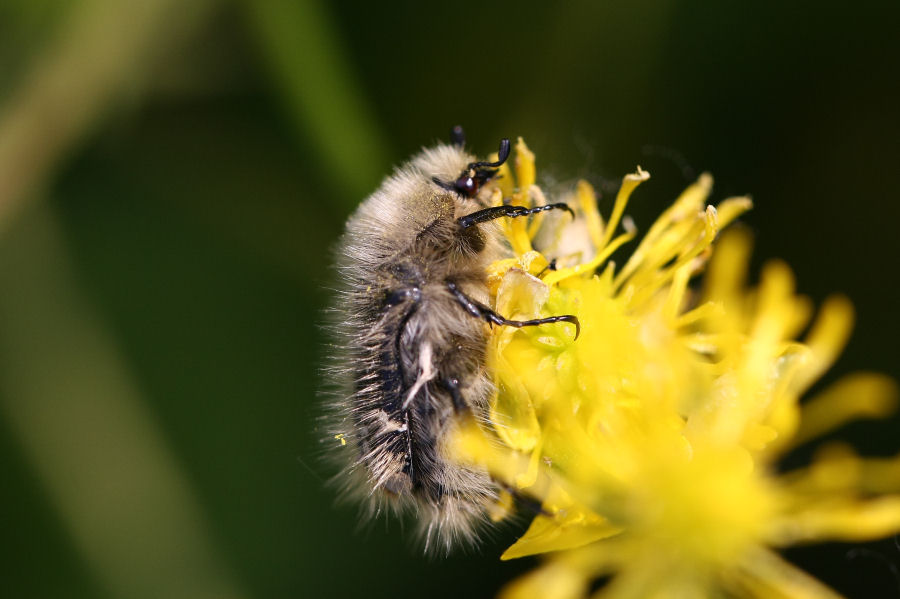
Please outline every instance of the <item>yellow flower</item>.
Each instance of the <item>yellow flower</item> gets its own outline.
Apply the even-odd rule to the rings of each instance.
[[[562,314],[577,314],[582,330],[577,341],[571,324],[552,324],[523,329],[495,328],[490,338],[489,359],[498,392],[491,402],[490,428],[470,424],[457,435],[454,451],[459,459],[482,464],[513,490],[540,499],[542,512],[502,559],[547,553],[542,566],[505,588],[505,599],[585,597],[597,577],[612,577],[596,596],[604,598],[706,597],[722,594],[740,597],[834,597],[836,593],[780,558],[778,547],[821,540],[857,541],[885,536],[900,530],[900,459],[861,459],[845,446],[824,447],[809,467],[780,475],[774,464],[787,451],[856,417],[881,417],[893,408],[895,390],[892,381],[877,374],[855,374],[801,405],[799,399],[830,365],[843,347],[852,324],[852,308],[845,298],[828,299],[803,341],[794,340],[812,318],[811,302],[795,293],[791,271],[782,262],[766,265],[755,290],[744,283],[750,243],[742,231],[718,232],[751,206],[748,198],[731,198],[714,207],[706,204],[713,181],[703,174],[660,216],[620,268],[608,258],[635,234],[616,234],[631,192],[650,176],[641,169],[625,177],[607,223],[599,215],[593,190],[583,181],[568,202],[579,212],[574,223],[547,215],[542,222],[511,219],[504,230],[517,257],[495,263],[490,270],[493,308],[508,318],[527,319]],[[514,175],[505,167],[494,198],[512,197],[515,204],[544,203],[543,193],[535,185],[534,157],[519,139]],[[545,254],[558,256],[557,269],[531,243],[538,237]],[[697,291],[688,284],[703,272]]]

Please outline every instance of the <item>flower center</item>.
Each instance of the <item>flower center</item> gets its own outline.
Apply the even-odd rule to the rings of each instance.
[[[638,530],[652,539],[658,548],[677,561],[684,560],[695,565],[705,563],[711,566],[733,561],[748,547],[758,543],[772,510],[772,496],[764,486],[763,479],[754,472],[751,458],[740,450],[716,449],[694,450],[691,457],[674,453],[660,460],[652,472],[645,472],[646,487],[638,493],[632,513],[639,519]]]

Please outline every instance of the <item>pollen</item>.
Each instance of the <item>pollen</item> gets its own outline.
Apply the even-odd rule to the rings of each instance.
[[[486,467],[506,488],[539,501],[543,507],[525,534],[503,553],[503,560],[543,554],[542,566],[507,586],[502,597],[586,597],[599,578],[610,577],[596,597],[834,597],[835,593],[779,556],[778,549],[798,542],[874,540],[900,531],[900,458],[865,459],[841,444],[823,447],[807,467],[777,474],[778,460],[788,451],[856,418],[882,418],[894,409],[897,385],[885,376],[869,373],[850,375],[814,398],[800,400],[837,358],[852,330],[853,308],[845,297],[828,298],[816,313],[810,300],[797,294],[790,267],[780,261],[765,265],[756,288],[746,285],[751,239],[741,230],[724,229],[753,205],[747,197],[735,197],[711,205],[712,178],[705,174],[683,192],[642,235],[625,215],[631,196],[651,175],[640,168],[624,179],[607,218],[602,217],[594,190],[584,181],[564,200],[577,212],[577,219],[512,220],[504,230],[514,254],[488,268],[492,308],[510,319],[533,319],[555,314],[575,314],[582,325],[580,338],[573,340],[572,324],[558,323],[519,329],[495,327],[489,337],[488,360],[497,390],[490,402],[488,422],[460,427],[451,448],[456,459]],[[495,199],[514,195],[516,204],[530,206],[547,202],[536,182],[535,158],[520,138],[514,168],[503,167]],[[621,265],[610,262],[611,255],[639,238]]]

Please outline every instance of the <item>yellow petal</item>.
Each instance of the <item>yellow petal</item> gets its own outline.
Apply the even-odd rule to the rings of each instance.
[[[517,141],[514,167],[516,178],[516,190],[512,195],[512,202],[516,205],[523,205],[530,208],[531,203],[529,190],[535,182],[535,156],[528,148],[520,136]],[[532,250],[531,241],[528,231],[526,218],[510,218],[506,224],[509,239],[516,254],[521,254]]]
[[[734,595],[762,599],[842,599],[842,597],[815,579],[770,551],[760,549],[750,553],[739,568],[725,573],[726,585],[735,591]]]
[[[529,199],[528,205],[534,207],[547,205],[547,201],[541,189],[536,185],[531,185],[527,191]],[[534,239],[544,219],[545,213],[538,213],[533,216],[531,221],[527,228],[527,232],[530,239]]]
[[[632,193],[637,186],[650,178],[650,174],[638,167],[637,172],[625,176],[618,192],[612,213],[598,249],[602,248],[608,243],[615,231],[624,212],[625,208]]]
[[[884,496],[867,501],[851,501],[828,502],[824,505],[809,507],[787,518],[778,524],[772,540],[777,544],[794,544],[803,542],[832,540],[849,541],[862,541],[876,539],[900,532],[900,496]]]
[[[527,556],[580,547],[611,536],[621,532],[621,528],[613,526],[607,521],[595,515],[592,520],[574,519],[569,522],[561,522],[551,516],[540,515],[535,518],[525,535],[505,551],[501,557],[503,561]]]
[[[541,435],[541,428],[532,402],[527,399],[529,396],[522,382],[514,375],[500,380],[498,391],[490,404],[489,413],[490,420],[499,438],[510,448],[518,451],[529,452],[537,445]],[[506,370],[511,372],[511,366]]]
[[[516,182],[509,164],[509,160],[499,167],[497,175],[494,179],[496,183],[499,193],[499,199],[496,195],[492,197],[491,205],[500,205],[503,197],[511,197],[515,191]],[[496,159],[496,155],[492,155],[491,159]]]
[[[603,247],[604,224],[597,205],[597,197],[593,187],[587,182],[582,180],[577,183],[576,193],[582,216],[587,221],[587,227],[591,240],[598,249]]]
[[[884,417],[893,412],[897,405],[898,389],[896,382],[887,376],[871,373],[855,373],[845,377],[802,406],[800,427],[792,440],[792,445],[796,446],[823,435],[854,419]]]
[[[737,197],[727,199],[717,205],[718,221],[720,230],[724,228],[745,212],[751,209],[753,205],[752,200],[748,197]]]
[[[549,297],[550,290],[546,283],[519,268],[511,268],[503,278],[498,289],[494,309],[508,319],[528,319],[538,317],[541,309]]]
[[[845,499],[854,494],[859,486],[862,469],[862,462],[850,448],[841,443],[831,443],[817,450],[813,462],[807,467],[792,471],[779,478],[783,487],[786,504],[785,510],[800,509],[821,498],[829,496],[836,499]]]
[[[526,190],[532,186],[536,180],[535,155],[527,146],[522,137],[518,137],[515,150],[516,150],[515,167],[517,187],[521,190]]]
[[[488,515],[493,522],[499,522],[507,518],[515,512],[515,501],[511,493],[505,490],[501,490],[496,502],[488,506]]]
[[[587,590],[589,581],[587,573],[560,560],[555,560],[544,565],[517,579],[503,588],[499,596],[500,599],[581,599]]]
[[[900,455],[890,458],[868,459],[861,460],[860,469],[860,479],[859,488],[861,492],[870,494],[893,493],[900,493]]]
[[[792,505],[803,507],[823,497],[831,497],[835,499],[847,499],[853,497],[900,493],[900,456],[884,458],[861,458],[847,445],[834,441],[816,451],[814,462],[809,467],[796,470],[784,475],[779,479],[784,488],[784,494]]]
[[[593,274],[600,265],[604,262],[621,246],[634,238],[634,233],[626,233],[617,237],[610,243],[605,246],[593,259],[588,262],[571,267],[551,272],[544,277],[545,284],[554,285],[572,276]]]
[[[799,373],[795,382],[795,387],[798,393],[804,391],[814,382],[831,366],[846,344],[853,325],[854,317],[853,307],[849,300],[842,296],[834,296],[825,301],[805,343],[811,349],[812,357],[807,366]]]
[[[502,449],[472,418],[460,425],[455,434],[449,436],[445,450],[451,458],[464,463],[476,464],[484,468],[498,480],[513,480],[516,475],[527,468],[527,460],[521,454]]]
[[[743,289],[747,276],[747,266],[752,245],[751,237],[747,231],[740,229],[732,229],[720,236],[710,265],[708,273],[704,280],[704,291],[703,295],[707,300],[720,303],[729,315],[738,315],[743,307],[738,303],[739,297],[743,295]]]
[[[661,237],[677,223],[687,219],[693,219],[704,203],[712,187],[712,177],[705,172],[696,182],[685,190],[675,203],[660,215],[647,232],[622,269],[620,276],[621,281],[628,279],[643,263],[651,252],[657,252]]]

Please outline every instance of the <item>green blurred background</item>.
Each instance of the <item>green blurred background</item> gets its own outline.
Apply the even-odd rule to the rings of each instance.
[[[895,175],[900,158],[900,3],[655,1],[487,4],[359,3],[343,1],[1,0],[0,19],[0,440],[3,556],[0,594],[6,597],[486,597],[532,562],[500,563],[496,557],[517,531],[513,526],[472,554],[430,561],[408,544],[397,522],[355,532],[355,510],[334,507],[315,424],[322,337],[317,323],[328,292],[330,250],[346,216],[392,166],[461,123],[478,153],[494,151],[501,136],[526,136],[546,181],[565,183],[585,176],[607,192],[601,204],[607,211],[618,178],[640,164],[654,176],[634,197],[629,211],[642,228],[701,170],[716,176],[715,198],[750,192],[757,206],[743,221],[758,235],[755,267],[775,255],[792,263],[803,291],[819,302],[833,290],[849,293],[860,313],[852,343],[827,380],[857,368],[898,373],[898,207]],[[900,544],[887,541],[792,550],[789,557],[850,597],[898,597]],[[840,433],[870,454],[892,454],[900,448],[898,419],[853,425]],[[802,463],[807,447],[788,461]]]

